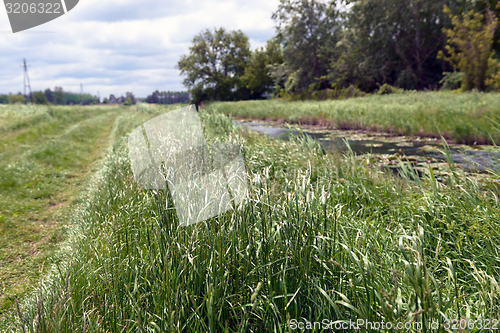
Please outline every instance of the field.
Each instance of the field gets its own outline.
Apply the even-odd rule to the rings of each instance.
[[[235,117],[283,121],[294,124],[321,125],[331,128],[346,129],[360,129],[404,135],[411,135],[437,137],[444,137],[457,143],[474,144],[492,144],[493,140],[500,143],[500,133],[494,128],[494,122],[500,122],[500,93],[463,93],[459,94],[447,92],[409,92],[401,94],[373,96],[337,101],[313,101],[293,102],[271,101],[243,101],[231,103],[215,103],[210,106],[220,112]]]
[[[434,331],[425,324],[438,322],[442,332],[449,319],[486,320],[500,318],[500,172],[491,169],[488,176],[477,177],[450,166],[441,171],[446,174],[446,182],[437,182],[430,169],[430,177],[416,178],[411,167],[402,163],[400,177],[363,165],[354,155],[324,154],[318,144],[303,138],[287,141],[275,140],[233,126],[227,115],[264,118],[272,116],[265,108],[276,111],[276,117],[300,119],[307,110],[339,109],[366,110],[358,122],[380,126],[399,121],[390,117],[399,111],[401,122],[420,128],[409,120],[413,105],[403,111],[393,108],[376,118],[364,98],[348,101],[314,103],[248,102],[213,104],[199,114],[209,142],[235,142],[241,145],[249,178],[249,196],[237,209],[192,226],[180,228],[169,193],[138,188],[134,181],[127,152],[126,134],[137,125],[169,109],[139,105],[128,108],[38,109],[30,117],[52,117],[51,112],[74,120],[58,125],[58,132],[67,135],[54,141],[62,151],[73,151],[61,165],[47,163],[47,152],[32,157],[39,167],[56,172],[82,174],[110,147],[91,175],[80,175],[70,196],[64,178],[53,185],[52,194],[33,216],[50,216],[50,199],[78,197],[58,221],[67,230],[35,258],[10,268],[26,274],[50,256],[53,260],[45,266],[45,275],[37,288],[20,302],[19,312],[11,307],[2,331],[51,332],[289,332],[293,322],[366,320],[372,322],[423,322],[423,331]],[[23,190],[20,182],[29,178],[20,173],[7,191],[2,184],[2,200],[17,207],[16,211],[26,217],[18,222],[9,214],[10,228],[29,228],[30,214],[16,200]],[[496,95],[465,95],[454,105],[477,98],[484,111],[475,123],[481,136],[487,117],[497,116]],[[25,151],[46,152],[54,138],[47,134],[46,141],[31,139],[32,147],[17,146]],[[452,113],[447,94],[438,105],[439,95],[431,93],[428,103]],[[70,136],[78,117],[93,124],[81,135]],[[2,140],[14,130],[16,122],[7,117],[1,118]],[[13,235],[1,241],[14,251],[25,242],[21,236]],[[39,230],[39,239],[52,239],[59,226],[48,231]],[[19,156],[3,149],[1,172],[9,172],[3,156]],[[398,101],[398,96],[381,96],[372,101],[382,103],[382,98]],[[38,181],[52,179],[40,170]],[[94,143],[78,141],[82,137],[94,138]],[[477,114],[461,107],[462,115]],[[434,118],[441,119],[440,110],[434,109]],[[423,95],[417,94],[415,99],[425,104]],[[56,123],[63,120],[48,120],[45,126]],[[493,126],[489,126],[491,134],[498,135]],[[414,114],[427,115],[423,108]],[[361,331],[378,331],[361,326]],[[71,158],[78,158],[78,169]],[[25,259],[32,253],[25,249]]]

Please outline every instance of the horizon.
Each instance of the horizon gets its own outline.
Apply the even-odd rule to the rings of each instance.
[[[67,92],[79,91],[82,83],[85,93],[94,96],[125,95],[127,91],[142,99],[156,91],[188,91],[182,83],[182,77],[175,66],[182,55],[188,54],[193,37],[203,30],[222,27],[228,30],[241,30],[248,38],[252,50],[263,46],[276,33],[271,15],[278,8],[279,0],[265,1],[259,0],[250,4],[240,0],[217,0],[208,4],[199,0],[177,1],[166,4],[158,0],[149,0],[140,4],[127,0],[116,0],[103,3],[96,0],[87,0],[80,3],[71,11],[55,20],[31,29],[13,34],[10,29],[6,8],[0,11],[0,46],[4,51],[1,57],[0,94],[23,92],[23,74],[22,61],[26,58],[32,91],[42,91],[59,86]]]

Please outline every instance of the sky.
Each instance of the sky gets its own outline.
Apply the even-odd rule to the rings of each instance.
[[[267,40],[275,34],[275,24],[271,17],[278,7],[279,0],[181,0],[80,0],[77,6],[66,14],[45,24],[13,35],[5,7],[0,5],[0,93],[16,93],[23,90],[23,75],[22,60],[26,58],[32,91],[37,91],[60,86],[66,91],[80,92],[80,83],[85,93],[107,97],[111,94],[120,96],[131,90],[137,97],[145,97],[155,91],[184,91],[188,89],[182,85],[183,78],[175,67],[181,56],[188,53],[194,36],[203,30],[222,27],[228,30],[240,30],[247,35],[252,49],[264,46]]]

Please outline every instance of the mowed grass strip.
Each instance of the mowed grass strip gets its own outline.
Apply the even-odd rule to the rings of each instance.
[[[73,107],[38,107],[19,105],[0,109],[0,316],[12,308],[16,298],[20,299],[39,280],[41,272],[51,264],[47,260],[65,237],[65,229],[68,219],[68,208],[77,194],[88,174],[92,172],[93,163],[101,157],[104,149],[109,145],[109,135],[117,118],[124,110],[119,108]]]
[[[446,184],[437,182],[433,177],[415,178],[409,165],[399,178],[362,165],[354,156],[324,155],[318,143],[305,139],[277,140],[232,127],[229,119],[219,114],[204,112],[200,114],[209,141],[228,141],[242,144],[249,181],[249,197],[238,209],[188,227],[180,228],[169,192],[146,190],[136,187],[128,159],[126,139],[118,140],[113,154],[108,159],[92,195],[83,202],[67,262],[55,269],[33,297],[20,307],[24,316],[17,322],[29,332],[287,332],[298,322],[365,320],[372,323],[437,323],[442,332],[448,319],[491,320],[500,318],[500,229],[499,172],[493,172],[490,180],[471,178],[459,170],[450,169]],[[361,332],[380,331],[362,326]],[[387,329],[388,333],[411,331]],[[125,119],[120,133],[126,133]],[[436,331],[416,327],[415,331]]]
[[[283,101],[275,100],[228,102],[211,103],[207,108],[219,112],[236,117],[265,120],[275,120],[298,124],[311,125],[320,125],[331,128],[340,129],[359,129],[390,133],[397,135],[411,135],[433,137],[438,137],[442,136],[457,143],[474,144],[490,144],[500,142],[500,133],[494,129],[493,121],[500,122],[500,93],[481,93],[477,92],[465,93],[435,92],[408,92],[408,93],[357,98],[345,100],[313,101]]]

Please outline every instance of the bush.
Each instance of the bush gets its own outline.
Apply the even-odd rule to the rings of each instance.
[[[131,106],[133,104],[131,98],[129,97],[127,97],[125,102],[124,103],[125,106]]]
[[[439,82],[442,86],[442,90],[453,90],[460,89],[461,87],[463,77],[463,73],[455,71],[453,72],[445,72],[443,73],[443,77]]]
[[[486,79],[485,84],[489,91],[490,90],[500,90],[500,61],[492,58],[489,61],[489,77]]]
[[[35,91],[37,92],[33,92],[33,103],[36,104],[48,105],[49,103],[43,92],[39,91]]]
[[[296,101],[299,100],[322,100],[341,99],[345,99],[359,97],[364,97],[369,95],[355,86],[351,85],[348,87],[343,87],[339,89],[336,84],[332,84],[332,89],[326,89],[316,90],[310,89],[299,94],[295,93],[289,93],[282,89],[278,97],[284,100]]]
[[[9,104],[23,104],[27,101],[26,100],[24,96],[20,94],[16,95],[10,94],[8,98],[9,102]]]
[[[377,95],[382,95],[398,93],[403,93],[404,91],[403,89],[397,88],[386,83],[387,84],[383,84],[379,89],[377,93]]]

